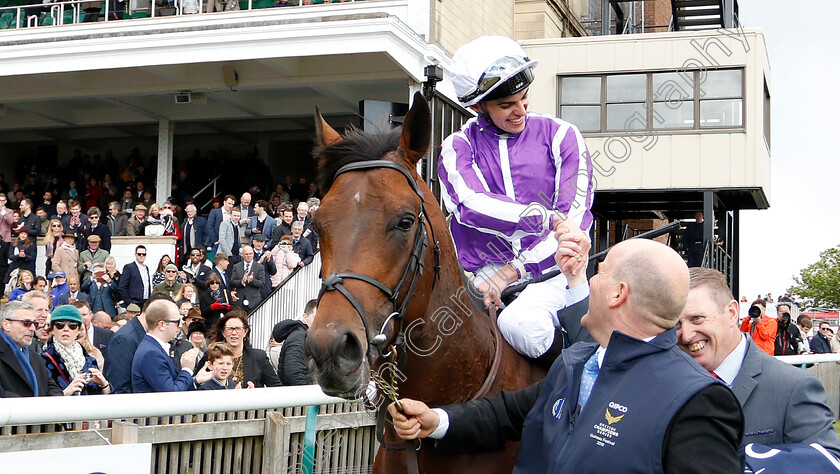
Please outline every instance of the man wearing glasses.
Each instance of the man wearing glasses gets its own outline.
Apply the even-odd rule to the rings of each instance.
[[[169,355],[169,341],[173,340],[180,332],[181,316],[176,305],[170,301],[162,299],[151,302],[145,310],[145,316],[148,330],[134,355],[131,372],[132,392],[137,393],[185,391],[195,390],[196,386],[209,380],[213,373],[207,370],[199,370],[193,378],[191,367],[195,367],[198,353],[198,348],[190,349],[182,355],[180,360],[182,369],[178,371]],[[207,369],[208,363],[202,368]]]
[[[7,397],[25,397],[63,395],[61,391],[53,379],[48,376],[44,361],[31,347],[38,324],[38,318],[32,306],[20,301],[13,301],[5,304],[0,310],[0,325],[2,329],[0,333],[0,378]]]
[[[831,339],[831,331],[830,324],[824,321],[819,324],[819,332],[811,339],[810,343],[811,351],[814,353],[831,353],[830,341]]]
[[[146,248],[142,245],[138,245],[135,250],[135,262],[130,263],[125,265],[119,283],[119,291],[123,299],[123,306],[127,306],[132,303],[134,303],[141,307],[149,297],[152,286],[151,274],[148,268],[144,263],[146,258]]]
[[[204,264],[204,252],[202,248],[192,248],[188,254],[189,260],[182,268],[182,276],[187,282],[195,284],[198,288],[202,289],[206,288],[206,279],[212,271],[212,268]]]
[[[111,238],[112,234],[110,229],[106,223],[102,223],[101,210],[97,207],[91,207],[88,211],[88,215],[89,225],[83,229],[83,234],[85,238],[85,249],[89,248],[90,237],[97,236],[100,240],[99,248],[109,253],[111,249]]]

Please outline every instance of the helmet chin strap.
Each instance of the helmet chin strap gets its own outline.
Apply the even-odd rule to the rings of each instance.
[[[479,115],[483,118],[495,128],[498,134],[508,134],[508,132],[504,130],[497,126],[490,116],[484,105],[483,101],[477,104],[480,109]]]

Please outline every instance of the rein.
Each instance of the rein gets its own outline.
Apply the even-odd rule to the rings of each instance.
[[[420,211],[418,217],[418,226],[408,263],[398,283],[393,289],[372,277],[354,272],[333,273],[324,278],[318,297],[319,303],[326,291],[338,291],[353,307],[362,321],[368,341],[366,355],[368,362],[372,363],[371,346],[376,346],[381,357],[390,357],[390,363],[398,368],[403,367],[408,352],[403,348],[405,343],[404,316],[420,277],[423,273],[425,256],[429,246],[429,233],[433,244],[434,272],[433,286],[440,278],[440,248],[432,223],[428,221],[428,233],[426,229],[427,219],[423,193],[417,182],[407,169],[398,163],[386,160],[372,160],[345,165],[336,172],[334,179],[345,172],[385,168],[395,170],[401,173],[420,200]],[[372,337],[368,321],[360,304],[343,283],[348,279],[362,281],[380,290],[393,304],[394,312],[389,315],[376,335]],[[383,404],[377,413],[376,435],[382,448],[390,450],[396,449],[405,450],[407,470],[411,474],[419,473],[417,454],[421,446],[420,440],[415,440],[391,443],[384,440],[387,406]],[[497,376],[501,362],[502,350],[502,338],[496,322],[496,308],[491,306],[490,313],[492,330],[495,342],[495,351],[490,370],[480,389],[470,400],[482,398],[488,394]],[[371,378],[382,393],[395,403],[398,410],[402,413],[402,408],[398,400],[399,396],[395,371],[391,371],[391,380],[387,381],[371,369]],[[399,328],[395,336],[389,341],[386,331],[393,319],[399,323]],[[400,304],[398,300],[407,284],[407,289]]]

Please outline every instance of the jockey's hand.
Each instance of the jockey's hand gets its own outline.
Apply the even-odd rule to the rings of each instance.
[[[555,229],[555,236],[558,241],[558,249],[555,255],[555,260],[559,267],[570,283],[570,287],[575,285],[571,285],[572,279],[578,280],[582,277],[585,282],[585,269],[588,263],[588,258],[591,247],[591,242],[588,236],[578,226],[571,222],[559,222]]]
[[[397,409],[395,403],[391,403],[388,407],[388,411],[392,418],[395,430],[399,437],[406,440],[425,438],[437,429],[440,421],[438,414],[432,410],[423,402],[405,398],[400,400],[405,414],[400,413]]]
[[[498,309],[501,303],[500,297],[502,288],[500,286],[499,278],[494,275],[490,280],[486,280],[475,287],[482,296],[483,294],[483,304],[488,308],[493,304]]]

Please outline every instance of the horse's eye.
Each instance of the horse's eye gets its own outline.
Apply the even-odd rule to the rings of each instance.
[[[408,231],[413,227],[415,220],[413,216],[406,216],[401,218],[396,228],[403,231]]]

